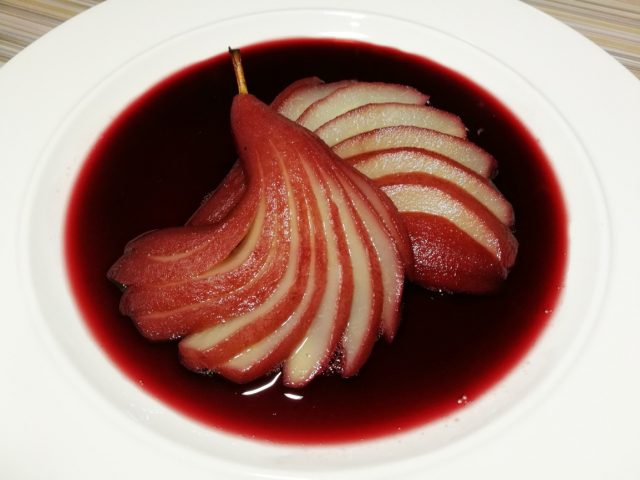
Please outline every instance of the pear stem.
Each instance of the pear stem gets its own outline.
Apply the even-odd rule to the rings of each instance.
[[[248,92],[247,86],[242,65],[241,57],[239,49],[233,49],[229,47],[229,52],[231,56],[234,71],[238,87],[239,94],[247,94]]]

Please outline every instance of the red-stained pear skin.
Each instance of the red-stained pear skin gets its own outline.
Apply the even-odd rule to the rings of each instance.
[[[240,159],[219,187],[206,199],[184,227],[156,231],[133,240],[109,272],[109,278],[125,287],[121,305],[122,312],[132,317],[141,333],[151,340],[178,339],[182,364],[193,370],[219,373],[236,382],[246,382],[284,366],[284,382],[293,387],[302,387],[329,367],[332,359],[339,359],[337,370],[345,377],[356,374],[368,357],[380,333],[392,340],[399,323],[399,310],[405,271],[414,264],[408,234],[393,204],[364,176],[340,160],[319,138],[245,92],[241,69],[238,76],[241,94],[234,98],[231,111],[231,125]],[[298,99],[308,99],[309,91],[322,83],[316,79],[307,79],[289,87],[275,103],[286,104],[300,91],[307,92]],[[341,88],[339,84],[324,88],[325,92]],[[238,57],[234,54],[237,75]]]
[[[249,185],[245,194],[225,219],[217,223],[168,229],[147,233],[138,237],[127,244],[123,257],[111,267],[107,276],[119,285],[130,285],[143,283],[154,284],[189,279],[212,268],[229,256],[247,234],[254,219],[259,199],[259,188]]]
[[[402,216],[407,225],[412,242],[415,259],[415,272],[411,280],[430,290],[436,286],[445,292],[464,292],[480,294],[495,292],[506,278],[507,271],[494,256],[467,234],[443,217],[416,212],[404,212]]]
[[[240,201],[244,195],[246,183],[243,169],[239,162],[236,162],[218,187],[204,199],[201,206],[194,213],[187,223],[189,225],[204,225],[217,223],[226,217],[230,212]]]

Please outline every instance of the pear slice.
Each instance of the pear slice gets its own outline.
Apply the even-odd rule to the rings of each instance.
[[[514,222],[514,213],[511,205],[490,180],[441,155],[421,149],[411,148],[394,148],[396,149],[381,150],[352,157],[348,160],[361,172],[373,180],[400,173],[421,173],[434,176],[448,181],[460,187],[475,198],[487,208],[505,225],[512,226]]]
[[[432,129],[449,135],[466,138],[466,128],[458,116],[429,106],[399,103],[369,103],[335,117],[317,128],[314,132],[331,147],[350,137],[375,129],[392,126],[411,126]]]
[[[423,105],[428,101],[428,96],[408,86],[384,83],[355,82],[341,88],[337,89],[330,94],[311,104],[295,121],[312,131],[318,128],[327,122],[349,111],[371,103],[386,103],[390,102]]]
[[[516,260],[518,243],[509,228],[498,220],[487,208],[458,186],[436,177],[419,173],[392,175],[380,178],[377,183],[397,207],[405,221],[412,240],[415,268],[411,279],[428,288],[473,293],[486,293],[495,290],[506,276]]]
[[[294,109],[299,108],[294,106],[299,100],[301,93],[310,88],[325,84],[324,81],[317,77],[307,77],[298,80],[289,85],[277,95],[271,103],[271,107],[283,115],[287,108],[284,104],[289,104],[289,107]],[[309,106],[307,105],[302,107],[300,113]]]
[[[329,83],[325,83],[315,77],[309,79],[303,79],[291,85],[280,94],[276,98],[272,103],[272,108],[276,109],[280,114],[292,120],[298,119],[309,106],[338,90],[355,82],[348,80]]]
[[[335,153],[344,159],[369,152],[403,147],[420,148],[443,155],[453,160],[485,177],[491,177],[495,170],[496,161],[489,153],[467,140],[438,132],[434,130],[410,126],[397,126],[395,127],[385,127],[353,136],[339,143],[333,147]]]
[[[418,212],[402,212],[402,216],[407,226],[416,259],[411,281],[428,289],[443,292],[463,292],[473,294],[490,294],[500,289],[508,272],[497,258],[479,243],[456,226],[445,217]]]

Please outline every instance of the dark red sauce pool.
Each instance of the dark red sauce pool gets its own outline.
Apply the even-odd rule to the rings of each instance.
[[[176,410],[203,423],[249,437],[279,442],[328,443],[368,439],[409,429],[451,413],[478,398],[516,365],[539,335],[557,301],[563,280],[567,247],[566,215],[557,180],[534,138],[500,102],[466,78],[428,60],[391,49],[348,41],[295,39],[242,48],[246,74],[251,92],[268,102],[283,88],[298,78],[315,75],[329,81],[348,78],[409,84],[431,95],[431,104],[459,114],[470,130],[469,137],[497,157],[500,172],[495,183],[515,207],[520,254],[516,265],[500,294],[489,296],[439,295],[409,285],[405,293],[403,321],[393,345],[378,342],[368,363],[356,378],[322,377],[296,392],[279,384],[254,394],[245,394],[270,381],[271,377],[246,385],[235,385],[221,378],[201,376],[184,369],[179,363],[176,343],[152,344],[139,335],[131,321],[118,313],[119,290],[105,279],[107,270],[120,255],[126,242],[146,230],[183,224],[208,192],[219,183],[235,159],[228,118],[230,103],[237,85],[226,53],[181,71],[159,84],[123,112],[103,135],[81,169],[68,209],[66,232],[67,265],[73,290],[90,331],[115,364],[134,382]]]

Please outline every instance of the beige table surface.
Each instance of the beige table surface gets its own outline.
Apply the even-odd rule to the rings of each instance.
[[[640,78],[640,0],[525,0],[530,4],[561,20],[602,47]],[[0,67],[27,45],[51,29],[80,12],[97,4],[102,0],[0,0]]]

